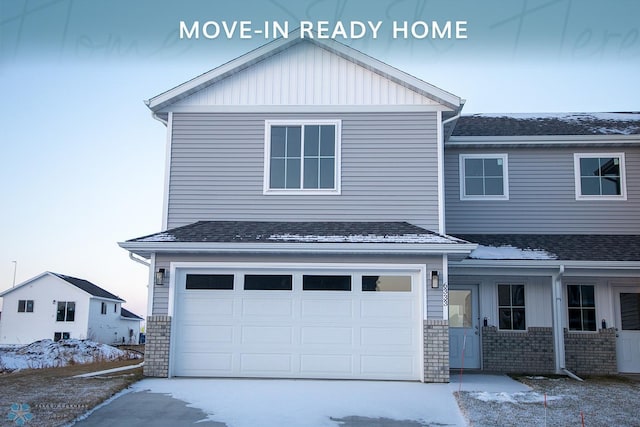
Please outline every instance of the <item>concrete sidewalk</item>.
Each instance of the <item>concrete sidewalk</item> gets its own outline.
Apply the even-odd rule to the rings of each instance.
[[[325,427],[383,427],[467,426],[453,395],[461,386],[452,374],[452,384],[426,384],[409,382],[315,380],[193,379],[145,379],[134,385],[132,390],[95,409],[83,420],[77,422],[75,426],[111,426],[115,423],[134,427],[151,425],[163,427],[189,425],[224,427],[286,426]],[[511,391],[529,388],[505,376],[499,375],[464,374],[462,384],[463,390]]]

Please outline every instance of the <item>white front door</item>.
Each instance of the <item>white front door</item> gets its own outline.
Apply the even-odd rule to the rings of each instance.
[[[179,376],[316,378],[420,380],[422,375],[422,329],[420,273],[398,269],[391,271],[332,269],[314,269],[310,266],[305,268],[263,268],[252,270],[245,268],[177,269],[175,274],[177,291],[172,375]]]
[[[450,364],[451,368],[480,369],[480,342],[478,308],[478,285],[461,285],[459,286],[452,286],[449,291],[449,304]]]
[[[635,287],[618,287],[614,288],[614,296],[616,309],[617,333],[617,357],[618,371],[624,373],[640,373],[640,286]]]

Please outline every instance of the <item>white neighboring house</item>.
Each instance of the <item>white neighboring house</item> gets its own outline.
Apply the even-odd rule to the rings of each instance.
[[[108,344],[119,343],[137,343],[140,329],[140,322],[144,319],[121,307],[125,300],[86,280],[50,272],[44,272],[0,294],[3,299],[3,310],[0,322],[0,344],[26,344],[43,339],[51,339],[55,340],[71,338],[92,340]]]

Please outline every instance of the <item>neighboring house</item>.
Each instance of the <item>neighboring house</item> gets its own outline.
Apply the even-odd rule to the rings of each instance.
[[[1,293],[3,300],[3,314],[0,323],[0,344],[26,344],[43,339],[51,339],[56,340],[72,338],[79,339],[89,339],[107,344],[120,343],[137,343],[142,318],[123,308],[124,300],[92,283],[85,280],[51,272],[45,272]]]
[[[511,371],[512,347],[501,350],[501,337],[537,340],[536,333],[551,335],[552,343],[539,351],[552,355],[544,370],[558,373],[563,366],[554,365],[558,335],[549,322],[553,300],[563,328],[567,284],[562,275],[574,267],[549,250],[540,264],[502,261],[503,248],[494,263],[487,254],[487,242],[479,238],[475,225],[486,234],[542,233],[541,228],[524,231],[531,220],[544,221],[528,205],[550,204],[540,192],[555,184],[554,155],[528,169],[526,157],[540,147],[555,146],[550,142],[513,144],[522,154],[511,154],[501,142],[464,145],[459,129],[474,129],[472,119],[459,117],[463,100],[335,41],[301,39],[295,32],[146,101],[154,116],[167,126],[167,162],[162,232],[119,243],[123,248],[149,261],[151,273],[145,376],[194,376],[389,379],[448,382],[450,366],[461,366],[463,347],[472,367]],[[615,139],[616,152],[627,151],[625,202],[627,228],[617,234],[638,234],[638,218],[630,215],[639,200],[638,185],[638,137]],[[504,331],[504,324],[497,325],[498,314],[520,316],[523,287],[526,331]],[[640,257],[631,256],[616,269],[630,286],[640,278]],[[501,206],[528,196],[526,174],[540,178],[533,202],[508,210]],[[458,162],[468,159],[465,196],[460,201]],[[621,242],[637,247],[638,237],[626,236]],[[492,215],[497,228],[484,227],[491,220],[473,215]],[[546,221],[563,215],[559,204]],[[609,337],[613,331],[591,334]],[[510,304],[502,305],[506,290]],[[507,227],[511,220],[522,229]],[[528,371],[525,363],[514,370]],[[579,310],[587,310],[585,298]]]
[[[481,244],[467,259],[449,260],[450,313],[461,313],[454,321],[450,318],[452,367],[461,367],[463,358],[458,350],[466,336],[465,367],[497,371],[538,373],[561,372],[566,369],[578,374],[611,374],[619,372],[640,372],[640,113],[580,114],[494,114],[462,116],[445,146],[446,204],[447,231],[455,236]]]

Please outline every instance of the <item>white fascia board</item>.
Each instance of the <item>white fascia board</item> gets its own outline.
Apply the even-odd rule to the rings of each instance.
[[[116,299],[105,297],[96,296],[91,294],[87,292],[87,294],[89,294],[91,299],[95,299],[103,301],[119,303],[126,303],[126,300],[118,298],[119,299]]]
[[[567,269],[604,269],[627,270],[640,270],[640,261],[576,261],[554,260],[488,260],[466,259],[459,262],[449,262],[450,267],[455,269],[474,268],[504,268],[535,269],[544,268],[557,269],[563,266]]]
[[[300,30],[298,29],[288,34],[288,38],[281,38],[266,44],[178,86],[148,100],[144,103],[153,111],[159,111],[164,107],[194,93],[199,90],[227,77],[282,51],[292,45],[305,41],[311,42],[333,53],[353,62],[437,102],[452,109],[457,109],[461,104],[461,98],[404,72],[348,46],[334,40],[300,39]]]
[[[467,254],[477,248],[476,244],[453,243],[449,244],[401,244],[385,243],[381,244],[343,243],[194,243],[172,242],[120,242],[118,246],[145,258],[149,258],[151,253],[265,253],[296,254],[401,254],[408,255],[415,254],[419,255],[434,254]]]
[[[613,134],[611,135],[558,135],[536,136],[451,136],[445,144],[446,147],[454,147],[458,146],[462,147],[478,145],[490,145],[494,146],[509,145],[555,145],[559,146],[563,144],[570,145],[595,145],[618,144],[631,145],[640,144],[640,135],[625,135]]]

